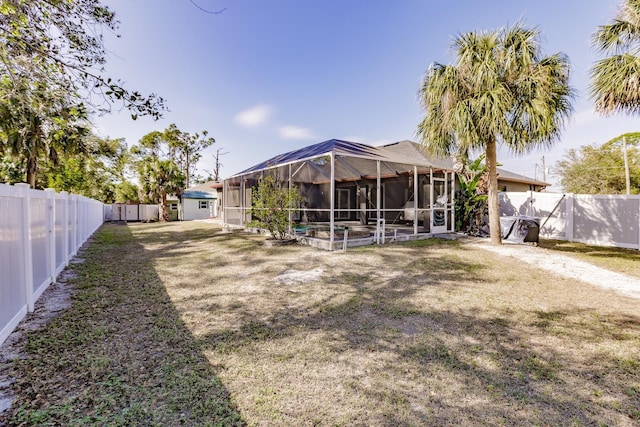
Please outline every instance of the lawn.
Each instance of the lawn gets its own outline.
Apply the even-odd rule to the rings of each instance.
[[[189,222],[165,224],[103,225],[76,268],[74,304],[39,333],[28,336],[28,358],[13,366],[18,399],[9,415],[0,423],[32,425],[170,425],[341,426],[364,425],[397,426],[424,425],[638,425],[640,421],[640,301],[567,279],[524,265],[507,264],[493,253],[453,241],[429,240],[410,244],[360,248],[343,253],[331,253],[300,246],[265,248],[261,236],[226,232],[210,223]]]

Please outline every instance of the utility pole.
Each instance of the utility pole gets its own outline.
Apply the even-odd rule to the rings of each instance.
[[[627,195],[630,195],[630,179],[629,166],[627,148],[626,141],[626,137],[622,137],[622,144],[624,163],[625,170],[626,192]]]
[[[543,154],[542,159],[542,166],[543,182],[546,182],[546,168],[545,157]]]

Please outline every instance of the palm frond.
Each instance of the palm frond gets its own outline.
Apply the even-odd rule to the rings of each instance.
[[[592,85],[591,95],[595,100],[596,111],[605,114],[620,112],[635,114],[640,113],[640,57],[629,54],[619,54],[600,60],[594,66],[591,73]]]

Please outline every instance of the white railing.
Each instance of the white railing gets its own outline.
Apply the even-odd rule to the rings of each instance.
[[[81,196],[69,194],[65,192],[57,193],[51,189],[43,190],[31,190],[27,184],[17,184],[13,186],[0,184],[0,346],[28,312],[33,311],[35,302],[49,285],[53,283],[81,246],[103,223],[104,209],[101,202]]]
[[[500,208],[502,216],[523,215],[532,216],[541,218],[540,236],[544,238],[564,240],[602,246],[613,246],[625,248],[640,249],[640,195],[594,195],[566,194],[531,192],[509,192],[500,194]]]

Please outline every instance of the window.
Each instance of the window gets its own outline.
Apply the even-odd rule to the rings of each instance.
[[[177,203],[171,203],[170,206],[170,210],[173,211],[177,211],[178,207]]]
[[[208,209],[208,202],[206,201],[199,201],[199,209]]]

